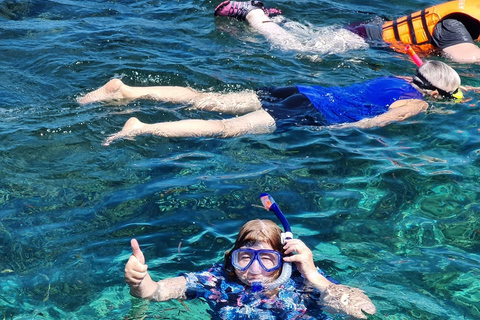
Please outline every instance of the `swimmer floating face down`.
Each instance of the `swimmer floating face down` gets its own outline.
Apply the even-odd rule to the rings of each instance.
[[[441,61],[425,61],[418,69],[417,75],[412,77],[381,77],[364,82],[346,86],[330,87],[296,85],[285,87],[262,88],[257,91],[247,90],[226,93],[198,91],[188,87],[168,86],[134,87],[126,85],[119,79],[113,79],[102,87],[78,99],[79,103],[110,102],[121,100],[128,102],[140,99],[152,99],[156,101],[188,105],[194,109],[231,115],[221,119],[185,119],[147,124],[134,117],[127,121],[121,131],[108,137],[102,144],[107,145],[118,139],[131,139],[140,135],[152,135],[169,138],[195,138],[204,137],[223,138],[272,133],[278,129],[282,130],[300,125],[313,126],[323,129],[358,128],[362,129],[385,126],[393,122],[405,120],[427,110],[428,102],[424,100],[427,95],[436,98],[459,100],[463,94],[458,90],[461,83],[459,75],[450,67]],[[461,86],[462,90],[475,90],[479,88]],[[374,102],[374,107],[362,101]]]

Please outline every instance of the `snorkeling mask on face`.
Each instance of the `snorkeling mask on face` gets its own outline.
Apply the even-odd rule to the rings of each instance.
[[[423,89],[430,90],[436,90],[444,99],[455,100],[459,100],[463,99],[463,92],[458,88],[451,92],[448,92],[437,87],[431,84],[431,82],[427,80],[424,76],[420,74],[418,70],[424,63],[411,47],[407,45],[405,48],[406,52],[417,66],[417,70],[416,74],[413,78],[413,83],[419,87]]]
[[[290,262],[283,262],[279,252],[272,250],[252,250],[251,248],[249,254],[246,249],[237,249],[232,254],[232,264],[236,269],[242,270],[235,266],[236,262],[239,267],[245,266],[243,270],[247,270],[256,259],[262,267],[267,271],[272,270],[269,272],[276,270],[282,266],[282,270],[280,276],[275,281],[267,283],[257,282],[252,282],[252,291],[255,292],[263,290],[271,290],[280,286],[290,279],[292,271],[292,266]],[[286,218],[272,197],[266,193],[262,193],[260,197],[262,203],[265,208],[270,211],[273,211],[282,224],[285,231],[281,235],[281,241],[284,245],[286,239],[293,239],[290,226]],[[243,250],[245,262],[241,263],[242,259],[238,257],[234,259],[235,253],[240,250]],[[279,255],[279,256],[274,257],[275,253]],[[271,253],[271,257],[267,255]],[[267,260],[271,258],[271,262]]]
[[[422,75],[418,72],[418,68],[416,74],[413,78],[413,83],[415,84],[422,89],[431,90],[436,90],[444,99],[453,100],[459,100],[463,99],[463,92],[458,88],[453,91],[449,92],[448,92],[433,85]]]
[[[256,250],[249,248],[240,248],[232,252],[232,256],[231,260],[233,267],[240,271],[246,271],[254,263],[255,259],[263,269],[267,272],[272,272],[280,268],[282,264],[282,256],[280,252],[274,250],[264,249]]]

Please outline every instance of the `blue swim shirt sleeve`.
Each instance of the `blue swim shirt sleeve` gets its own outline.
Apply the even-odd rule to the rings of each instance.
[[[394,77],[382,77],[365,82],[343,87],[335,87],[305,86],[297,85],[299,91],[307,97],[318,111],[322,113],[329,125],[332,124],[356,122],[366,118],[371,118],[377,116],[386,112],[392,103],[398,100],[411,99],[418,99],[423,100],[423,95],[417,90],[407,81],[403,79]]]

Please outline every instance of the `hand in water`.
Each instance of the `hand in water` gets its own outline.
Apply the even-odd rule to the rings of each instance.
[[[370,314],[375,314],[376,310],[375,306],[362,290],[338,284],[331,284],[322,293],[323,305],[325,311],[331,314],[339,314],[346,315],[348,319],[367,319],[366,315],[363,312]]]
[[[285,253],[284,261],[295,263],[302,276],[317,288],[322,291],[321,297],[323,301],[321,303],[326,311],[333,315],[338,314],[342,315],[346,319],[368,319],[363,312],[371,314],[377,313],[374,305],[362,290],[338,284],[334,284],[329,281],[319,273],[314,264],[312,251],[299,239],[292,239],[287,241],[284,247]]]
[[[136,288],[140,289],[142,282],[148,274],[148,267],[145,263],[145,258],[142,252],[136,239],[131,239],[131,245],[133,253],[130,257],[125,267],[125,280],[128,285],[132,288],[132,290]]]

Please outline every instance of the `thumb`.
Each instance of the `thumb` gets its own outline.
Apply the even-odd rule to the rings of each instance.
[[[137,258],[140,263],[145,264],[145,259],[143,253],[140,248],[138,241],[136,239],[132,239],[131,241],[131,245],[133,253],[133,255]]]

